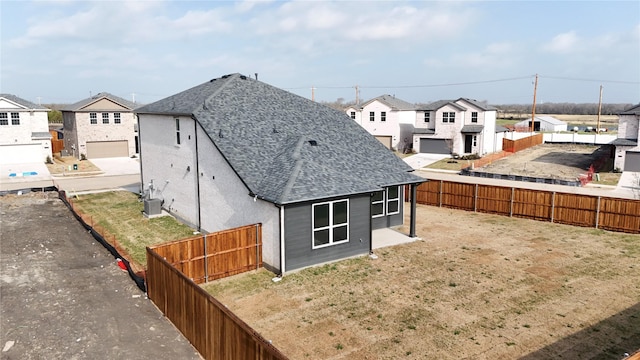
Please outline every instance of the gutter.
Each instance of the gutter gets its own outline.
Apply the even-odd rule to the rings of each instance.
[[[192,119],[194,122],[194,131],[196,156],[195,163],[196,190],[196,196],[197,224],[198,231],[201,231],[201,203],[200,196],[201,198],[200,189],[200,181],[199,162],[198,139],[197,132],[198,134],[198,122],[193,116]]]
[[[273,282],[279,282],[284,275],[285,271],[285,242],[284,219],[284,205],[279,206],[280,241],[280,274],[272,279]]]

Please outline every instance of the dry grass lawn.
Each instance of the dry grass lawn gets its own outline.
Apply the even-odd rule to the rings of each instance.
[[[102,171],[89,160],[78,160],[77,158],[70,156],[64,157],[54,156],[52,160],[52,164],[46,164],[47,167],[51,175],[58,176],[71,176],[86,175],[89,173],[94,174]],[[73,165],[77,165],[78,170],[73,170]]]
[[[264,270],[244,274],[205,285],[207,290],[292,359],[517,359],[621,359],[625,352],[632,353],[640,347],[640,236],[492,215],[418,205],[418,234],[423,240],[408,244],[377,250],[378,259],[362,257],[290,273],[277,283],[271,281],[272,274]]]

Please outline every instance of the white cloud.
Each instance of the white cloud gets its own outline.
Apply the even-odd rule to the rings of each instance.
[[[581,39],[577,35],[575,31],[571,31],[565,33],[559,34],[553,37],[549,43],[543,46],[543,50],[553,53],[568,54],[580,50],[581,46]]]
[[[519,45],[507,42],[489,43],[480,51],[472,51],[460,53],[454,53],[445,59],[439,58],[428,58],[423,61],[423,64],[428,67],[445,68],[468,68],[478,70],[485,70],[506,69],[517,63],[521,58],[521,49]]]

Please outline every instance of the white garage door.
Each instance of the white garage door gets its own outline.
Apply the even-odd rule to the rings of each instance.
[[[625,155],[625,158],[624,171],[639,172],[640,172],[640,152],[635,152],[627,151]]]
[[[124,140],[122,141],[114,141],[92,142],[87,142],[86,146],[87,150],[87,158],[97,158],[120,157],[129,157],[128,148],[128,141]]]
[[[391,149],[392,141],[392,137],[390,136],[376,136],[374,137],[378,140],[389,149]]]
[[[0,164],[36,163],[40,162],[44,163],[46,159],[42,157],[42,151],[41,144],[30,144],[26,145],[4,145],[0,146]]]

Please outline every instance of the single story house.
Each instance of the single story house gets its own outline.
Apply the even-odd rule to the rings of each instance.
[[[0,94],[0,165],[23,163],[43,163],[52,156],[51,139],[48,124],[48,109],[44,107],[10,94]]]
[[[625,171],[640,172],[640,147],[639,143],[640,133],[640,103],[624,111],[619,114],[618,133],[618,138],[609,144],[615,146],[615,150],[614,167]]]
[[[138,153],[137,122],[133,111],[136,105],[132,102],[105,92],[95,95],[70,105],[61,110],[63,118],[63,134],[65,153],[80,159],[84,157],[89,158],[122,157],[132,157]]]
[[[535,116],[535,120],[533,125],[533,131],[554,132],[567,131],[567,123],[563,121],[557,119],[551,116],[543,115]],[[517,131],[531,131],[531,119],[530,117],[527,119],[519,122],[514,125]]]
[[[412,173],[412,169],[344,113],[237,73],[220,77],[137,109],[140,139],[140,157],[142,182],[145,192],[153,185],[163,209],[202,232],[213,232],[256,223],[262,223],[262,256],[265,267],[281,275],[287,271],[372,252],[372,231],[402,224],[405,186],[409,184],[414,200],[416,186],[427,180]],[[410,236],[415,236],[415,199],[411,205]]]

